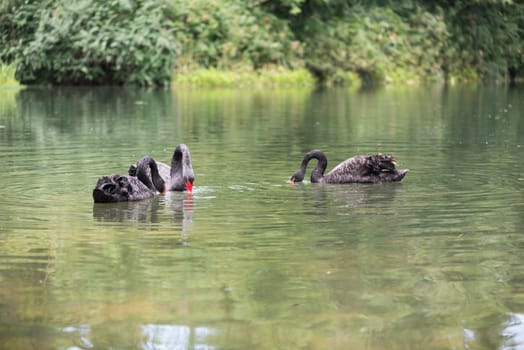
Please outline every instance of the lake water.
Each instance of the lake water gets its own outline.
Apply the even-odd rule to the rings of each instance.
[[[466,86],[390,87],[367,91],[287,89],[187,90],[143,90],[120,88],[61,88],[0,91],[0,160],[3,172],[0,182],[0,349],[461,349],[524,349],[524,87],[490,86]],[[178,143],[189,145],[196,177],[194,193],[171,193],[140,202],[94,205],[91,194],[98,177],[115,173],[126,174],[129,165],[145,154],[167,163]],[[330,185],[306,183],[291,185],[288,180],[308,150],[321,148],[329,158],[328,170],[351,155],[381,152],[394,154],[400,167],[411,170],[401,183]]]

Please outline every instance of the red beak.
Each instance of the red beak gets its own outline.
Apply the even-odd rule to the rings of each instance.
[[[294,184],[295,183],[295,179],[293,178],[291,178],[290,181],[291,184]]]
[[[186,191],[190,193],[192,192],[193,184],[189,179],[186,182]]]

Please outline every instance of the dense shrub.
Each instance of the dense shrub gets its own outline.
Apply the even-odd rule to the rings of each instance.
[[[241,0],[203,0],[199,1],[171,0],[171,15],[175,28],[177,42],[181,42],[182,56],[179,67],[196,64],[201,67],[212,67],[222,69],[256,69],[269,65],[275,65],[287,67],[296,67],[302,53],[301,45],[294,37],[286,22],[267,12],[262,11],[260,7],[249,7],[248,2]]]
[[[45,1],[27,0],[23,1],[12,1],[4,13],[11,19],[8,23],[2,24],[2,41],[10,44],[10,49],[1,51],[3,60],[15,61],[18,79],[26,83],[87,84],[138,84],[143,85],[164,84],[170,81],[172,69],[176,56],[176,48],[171,31],[171,22],[166,22],[161,2],[152,0],[83,0],[73,1],[67,0]]]
[[[174,71],[185,73],[211,69],[205,80],[223,70],[233,70],[250,79],[260,72],[287,72],[305,67],[321,81],[333,84],[344,83],[358,75],[366,81],[411,81],[444,76],[448,78],[471,79],[496,78],[523,78],[524,65],[524,6],[512,0],[334,0],[7,0],[0,1],[0,61],[16,66],[16,77],[26,83],[123,84],[133,83],[147,85],[168,83]]]
[[[478,1],[471,0],[469,1],[451,1],[446,8],[446,19],[451,35],[447,52],[445,69],[450,75],[461,77],[469,72],[469,76],[476,76],[502,79],[512,72],[523,72],[524,64],[524,7],[512,1],[498,1],[494,0]]]
[[[305,58],[314,73],[324,80],[337,82],[343,79],[345,70],[358,70],[363,76],[373,79],[405,79],[412,75],[423,78],[444,75],[448,78],[471,79],[493,78],[498,79],[524,77],[524,8],[521,3],[513,0],[370,0],[365,2],[357,0],[286,0],[264,1],[252,0],[280,18],[286,19],[297,37],[305,44]]]
[[[364,80],[373,81],[386,81],[415,79],[419,77],[438,76],[441,70],[441,55],[447,36],[446,28],[442,16],[417,9],[409,18],[403,18],[389,8],[385,7],[374,7],[370,8],[355,6],[350,16],[327,21],[318,21],[314,26],[310,26],[304,37],[307,52],[313,53],[305,58],[311,70],[315,72],[319,79],[335,83],[344,83],[347,71],[357,72]]]
[[[3,87],[19,87],[20,85],[16,79],[15,78],[15,68],[13,64],[9,65],[3,64],[0,60],[0,88]]]

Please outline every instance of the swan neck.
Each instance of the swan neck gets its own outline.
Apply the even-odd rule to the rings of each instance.
[[[177,146],[172,157],[170,174],[171,180],[171,190],[184,190],[186,187],[186,183],[188,180],[192,183],[194,180],[194,173],[192,168],[191,159],[188,147],[183,144]]]
[[[176,177],[177,176],[181,176],[183,172],[183,154],[182,150],[178,147],[177,147],[172,157],[170,174],[172,178]]]
[[[139,160],[137,167],[137,178],[145,185],[152,190],[156,190],[163,193],[164,187],[164,182],[159,173],[157,165],[155,160],[148,156],[146,156]],[[149,168],[151,176],[151,178],[147,171]]]
[[[304,172],[307,164],[311,159],[317,159],[317,165],[313,170],[311,174],[311,182],[320,182],[324,176],[323,175],[327,167],[327,158],[324,153],[318,150],[307,153],[303,161],[301,168],[304,166]]]
[[[156,162],[153,158],[149,158],[149,159],[148,163],[150,168],[152,181],[153,181],[154,187],[158,192],[164,192],[165,188],[165,183],[162,177],[160,176],[157,163]]]

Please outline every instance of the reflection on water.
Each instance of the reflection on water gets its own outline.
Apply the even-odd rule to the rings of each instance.
[[[355,215],[361,207],[365,214],[367,209],[371,208],[385,212],[396,207],[394,201],[397,192],[403,190],[402,183],[368,184],[340,184],[336,185],[324,184],[310,184],[306,182],[293,185],[302,195],[302,204],[304,208],[313,208],[313,212],[308,212],[308,214],[321,215],[329,215],[330,211],[336,210],[338,215]]]
[[[168,208],[169,212],[172,212],[174,222],[181,223],[182,229],[183,232],[190,231],[191,229],[193,218],[193,196],[198,194],[187,193],[181,192],[169,192],[165,194],[164,201],[164,205]],[[199,192],[199,191],[195,189],[195,192]]]
[[[205,343],[208,337],[216,334],[216,331],[210,328],[204,327],[196,327],[192,328],[185,326],[161,325],[149,324],[147,325],[142,325],[141,329],[145,339],[142,343],[142,349],[185,349],[208,350],[216,349],[216,348]]]
[[[68,346],[67,349],[70,350],[85,348],[90,349],[95,347],[90,339],[91,335],[91,327],[88,325],[81,325],[78,327],[68,326],[60,329],[61,332],[67,335],[67,338],[77,338],[72,340],[72,343],[77,345],[75,346]]]
[[[216,334],[216,330],[206,327],[192,327],[176,325],[167,325],[145,324],[140,326],[139,345],[132,348],[147,350],[172,350],[179,349],[212,350],[217,348],[207,344],[208,338]],[[89,325],[81,325],[77,327],[69,326],[61,328],[60,331],[73,345],[66,346],[65,349],[71,350],[76,349],[89,349],[96,348],[97,341],[93,339],[92,330]]]
[[[174,221],[180,223],[184,230],[189,230],[191,226],[192,218],[193,195],[191,193],[169,192],[164,195],[158,195],[154,197],[139,201],[108,203],[93,203],[93,217],[101,222],[119,222],[134,221],[142,223],[150,223],[154,224],[159,222],[159,210],[162,211],[167,208],[171,212]]]
[[[496,333],[488,329],[479,329],[475,330],[471,329],[464,329],[464,348],[467,349],[488,348],[484,344],[491,344],[492,348],[503,350],[520,350],[524,349],[524,314],[513,313],[509,313],[501,318],[500,333],[498,338]]]
[[[502,336],[506,339],[501,350],[520,350],[524,349],[524,314],[512,314],[508,314],[508,319],[502,332]]]
[[[148,90],[120,88],[37,88],[0,96],[0,161],[3,166],[0,199],[0,349],[169,349],[297,349],[523,349],[524,280],[522,259],[524,215],[523,179],[524,167],[524,91],[521,87],[487,86],[418,87],[354,91],[342,90]],[[139,202],[93,205],[91,191],[100,175],[125,172],[133,161],[147,154],[166,163],[179,142],[190,145],[197,180],[192,194],[172,192]],[[335,162],[357,154],[384,152],[394,154],[400,167],[412,170],[401,183],[372,185],[289,184],[289,178],[306,151],[324,149]]]
[[[127,202],[105,203],[93,203],[93,217],[102,222],[110,221],[115,222],[135,221],[143,223],[149,222],[152,223],[158,223],[158,217],[159,201],[158,197],[154,197],[143,200]]]

